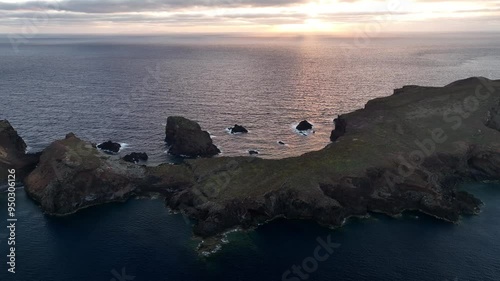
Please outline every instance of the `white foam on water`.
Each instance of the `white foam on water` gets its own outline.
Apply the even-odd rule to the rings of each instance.
[[[122,146],[121,147],[119,151],[120,152],[124,149],[128,148],[130,145],[126,143],[118,143]]]
[[[278,141],[276,142],[279,146],[288,147],[289,147],[289,144],[286,143],[282,141]],[[282,142],[284,143],[279,143]]]
[[[314,134],[314,130],[300,131],[295,128],[294,129],[295,133],[296,133],[302,136],[308,136]]]

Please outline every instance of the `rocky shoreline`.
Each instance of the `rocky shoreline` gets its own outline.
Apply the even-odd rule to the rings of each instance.
[[[374,212],[395,216],[409,210],[421,212],[452,223],[457,223],[462,215],[478,215],[482,202],[470,194],[459,190],[458,186],[465,181],[500,180],[500,82],[481,78],[468,78],[443,87],[408,86],[395,90],[392,96],[371,100],[363,109],[335,118],[330,145],[322,150],[287,159],[267,160],[256,157],[231,157],[197,158],[193,157],[210,157],[221,152],[212,142],[208,133],[203,131],[196,122],[180,117],[170,117],[167,122],[166,139],[173,154],[191,157],[176,165],[166,164],[155,167],[142,166],[111,157],[100,151],[92,144],[70,134],[46,148],[41,155],[26,155],[24,143],[7,121],[0,121],[0,169],[5,170],[13,167],[23,172],[20,177],[29,196],[39,203],[43,211],[50,215],[66,215],[94,205],[125,200],[132,197],[161,194],[169,208],[183,213],[195,222],[193,229],[194,235],[206,242],[198,248],[200,252],[210,252],[227,231],[234,229],[250,229],[279,217],[313,220],[328,227],[340,227],[350,217],[364,217]]]

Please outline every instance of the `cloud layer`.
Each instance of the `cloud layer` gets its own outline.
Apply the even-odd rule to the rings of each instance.
[[[322,0],[315,1],[307,0],[149,0],[142,1],[130,0],[62,0],[22,1],[0,0],[0,32],[14,32],[36,21],[38,28],[44,27],[47,32],[84,32],[104,30],[108,32],[136,32],[150,26],[153,32],[183,31],[178,28],[183,27],[187,31],[252,31],[287,30],[302,26],[301,30],[316,29],[328,32],[327,28],[338,27],[335,31],[362,28],[362,24],[379,23],[383,21],[390,21],[394,24],[386,31],[395,31],[409,29],[413,31],[469,31],[473,30],[500,31],[500,0],[469,1],[465,0]]]
[[[37,10],[44,9],[73,12],[90,13],[116,13],[133,12],[156,11],[168,11],[198,7],[267,7],[286,6],[308,2],[305,0],[295,0],[291,1],[285,0],[148,0],[144,1],[124,0],[64,0],[62,1],[32,1],[17,3],[12,3],[0,2],[0,10]]]

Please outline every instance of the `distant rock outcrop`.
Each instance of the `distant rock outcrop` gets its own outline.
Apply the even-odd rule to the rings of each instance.
[[[183,117],[169,117],[167,120],[165,141],[170,145],[169,153],[176,156],[189,157],[209,157],[214,156],[220,153],[220,150],[214,145],[209,133],[202,130],[199,124]]]
[[[134,153],[129,154],[124,157],[123,158],[124,161],[132,163],[138,163],[141,161],[147,161],[149,158],[147,154],[145,153],[138,153],[134,152]]]
[[[117,153],[119,152],[121,148],[121,144],[110,141],[107,141],[107,142],[100,144],[96,147],[98,148],[108,152]]]
[[[26,175],[34,169],[39,160],[40,154],[26,154],[26,150],[27,146],[23,139],[19,136],[17,132],[7,120],[0,120],[0,184],[6,183],[8,169],[16,169],[16,176],[18,181],[22,180]]]
[[[335,128],[331,133],[330,140],[333,142],[337,141],[337,140],[345,134],[347,130],[347,121],[340,115],[339,114],[338,118],[334,119]]]
[[[244,133],[248,133],[248,130],[244,127],[240,125],[236,124],[236,125],[233,126],[235,127],[229,128],[229,129],[231,133],[231,134]]]
[[[306,120],[302,121],[296,126],[297,131],[298,130],[299,131],[304,131],[311,130],[313,127],[313,125]]]

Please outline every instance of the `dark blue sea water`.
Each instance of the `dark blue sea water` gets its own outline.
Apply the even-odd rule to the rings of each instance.
[[[163,144],[165,117],[178,114],[197,120],[210,132],[225,155],[245,155],[248,149],[258,149],[265,158],[287,157],[322,148],[327,143],[333,116],[360,108],[370,99],[391,94],[393,89],[408,84],[439,86],[470,76],[500,77],[500,38],[489,35],[464,37],[454,37],[373,39],[359,47],[354,40],[310,37],[278,38],[177,37],[173,38],[73,37],[36,37],[15,51],[6,39],[0,39],[0,119],[8,119],[27,142],[31,151],[38,151],[71,131],[85,139],[96,142],[111,139],[128,145],[123,152],[144,151],[151,155],[150,165],[171,161]],[[45,217],[22,189],[18,190],[17,273],[14,277],[5,272],[6,230],[0,223],[0,280],[39,281],[65,281],[264,280],[282,280],[282,274],[312,255],[318,244],[317,240],[330,238],[341,246],[309,276],[307,280],[500,280],[500,185],[469,185],[467,188],[487,203],[481,216],[464,218],[460,225],[451,225],[421,215],[409,214],[399,220],[378,216],[363,220],[354,220],[342,229],[333,231],[311,223],[276,221],[248,233],[232,233],[220,252],[208,258],[199,257],[194,250],[198,242],[192,240],[189,223],[181,215],[170,215],[161,200],[132,200],[124,204],[113,204],[91,208],[65,218]],[[294,133],[292,126],[303,119],[309,119],[316,126],[316,134],[305,137]],[[251,133],[244,136],[230,136],[224,129],[236,123],[245,125]],[[0,194],[0,208],[7,203],[6,194]],[[6,220],[6,212],[0,210],[0,222]],[[289,146],[277,146],[277,140],[284,140]]]
[[[125,204],[113,204],[88,209],[68,218],[52,218],[44,216],[33,202],[27,198],[23,190],[17,192],[19,206],[17,236],[17,272],[15,278],[6,273],[3,260],[0,275],[1,280],[86,281],[124,281],[113,275],[114,269],[121,276],[124,269],[127,276],[135,276],[134,281],[195,280],[199,281],[226,280],[282,280],[282,274],[294,265],[301,265],[305,258],[312,256],[320,238],[325,240],[331,234],[331,240],[340,245],[326,261],[319,263],[317,270],[309,275],[309,280],[350,280],[354,281],[391,280],[428,281],[441,280],[500,280],[500,225],[497,218],[500,213],[500,185],[468,185],[469,189],[486,203],[481,216],[464,218],[459,225],[448,224],[422,215],[409,214],[400,219],[377,216],[368,219],[351,221],[344,228],[337,230],[326,229],[312,223],[276,221],[248,233],[234,233],[228,236],[230,243],[223,246],[222,250],[209,258],[200,257],[194,251],[197,241],[192,240],[190,228],[181,215],[170,215],[161,200],[132,200]],[[0,251],[3,257],[7,249],[6,240],[1,238]],[[0,206],[5,206],[7,201],[5,194],[0,194]],[[1,211],[0,221],[5,221],[6,213]],[[0,233],[5,235],[5,228]]]

